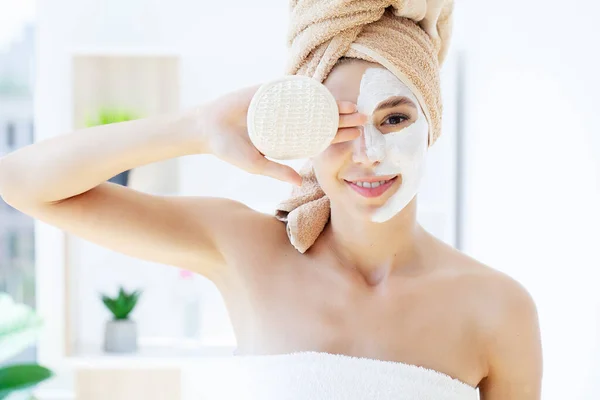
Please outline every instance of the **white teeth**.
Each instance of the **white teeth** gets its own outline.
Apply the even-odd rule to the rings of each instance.
[[[360,187],[371,188],[375,188],[388,182],[390,181],[388,180],[384,181],[372,182],[367,182],[357,181],[351,182],[353,183]]]

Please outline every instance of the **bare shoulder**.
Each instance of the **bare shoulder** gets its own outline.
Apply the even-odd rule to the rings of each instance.
[[[475,323],[478,349],[485,366],[480,387],[482,399],[539,399],[541,390],[542,368],[542,350],[537,307],[531,293],[517,280],[505,273],[482,263],[463,253],[453,249],[450,257],[453,273],[457,276],[460,283],[464,301]]]
[[[477,317],[481,324],[482,332],[497,332],[496,328],[501,325],[505,326],[510,323],[515,324],[524,323],[523,319],[537,319],[537,311],[534,299],[531,294],[524,285],[510,275],[483,263],[466,254],[451,248],[449,259],[453,272],[463,284],[461,287],[471,300],[476,300]]]
[[[481,321],[491,329],[499,324],[505,324],[509,322],[518,323],[517,316],[537,317],[535,301],[525,286],[517,280],[506,273],[478,261],[463,253],[459,253],[457,257],[462,263],[461,274],[472,284],[468,286],[472,292],[479,300],[481,315]],[[514,312],[520,310],[519,314]]]
[[[517,306],[521,306],[535,309],[535,305],[532,297],[528,290],[518,281],[509,275],[499,270],[485,264],[462,252],[453,248],[445,243],[440,243],[442,250],[440,259],[444,260],[445,267],[452,275],[457,277],[465,285],[460,287],[479,299],[478,303],[483,305],[488,312],[505,310]]]

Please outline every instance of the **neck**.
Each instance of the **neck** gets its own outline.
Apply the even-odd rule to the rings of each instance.
[[[329,234],[328,242],[331,249],[343,265],[360,272],[366,281],[373,284],[384,279],[396,270],[412,270],[418,267],[421,245],[427,237],[427,232],[416,222],[416,196],[404,209],[388,221],[381,223],[353,219],[343,210],[331,210],[331,220],[327,229]]]

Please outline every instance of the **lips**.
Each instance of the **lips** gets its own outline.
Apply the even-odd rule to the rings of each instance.
[[[390,179],[378,180],[372,180],[372,178],[368,180],[358,181],[345,181],[350,187],[352,189],[359,194],[364,197],[372,198],[379,197],[389,189],[394,183],[397,180],[398,176],[396,176]]]

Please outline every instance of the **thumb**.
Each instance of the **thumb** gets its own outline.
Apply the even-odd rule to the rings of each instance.
[[[302,184],[302,177],[292,168],[286,165],[282,164],[263,158],[262,164],[260,167],[260,174],[267,176],[286,182],[290,183],[294,185],[301,186]]]

